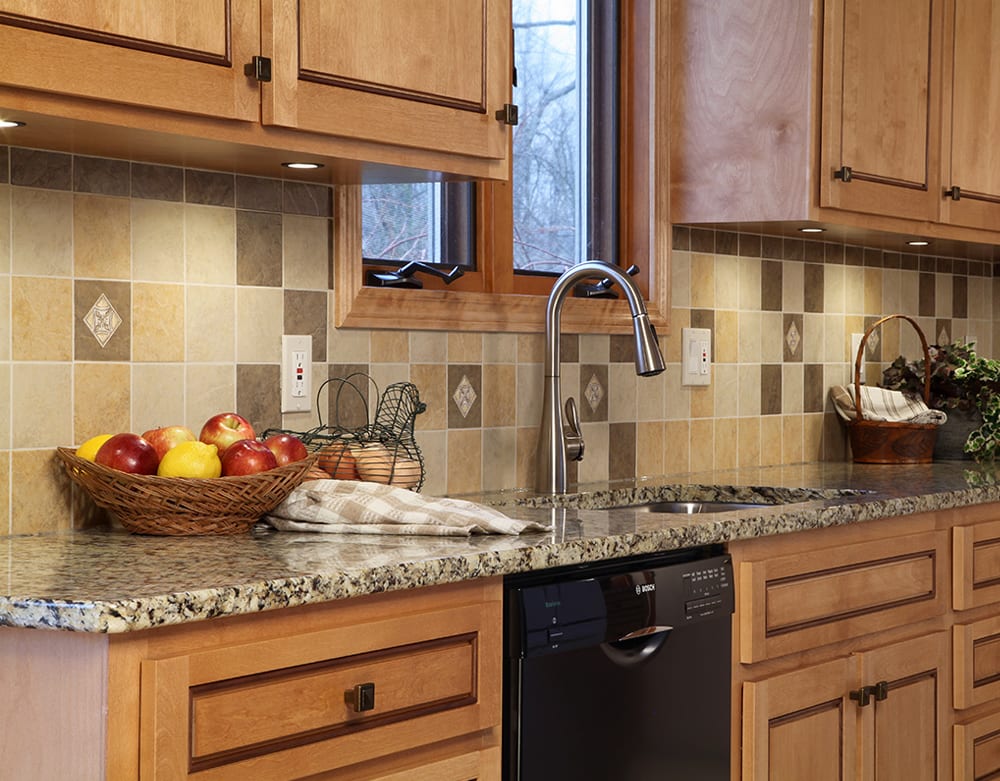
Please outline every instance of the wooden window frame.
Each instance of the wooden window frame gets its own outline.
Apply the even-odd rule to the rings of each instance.
[[[422,290],[365,287],[361,245],[361,198],[359,186],[339,186],[334,190],[334,324],[340,328],[380,328],[428,330],[508,332],[543,332],[546,304],[554,278],[514,274],[509,245],[511,210],[496,205],[509,184],[503,181],[477,185],[477,241],[482,280],[460,280],[447,288],[427,279]],[[660,330],[669,328],[671,226],[669,222],[669,53],[668,4],[649,0],[624,0],[622,17],[623,53],[621,92],[621,121],[620,264],[636,263],[640,268],[639,285],[645,292],[650,317]],[[626,333],[632,327],[625,300],[569,298],[563,311],[563,330],[578,333]]]

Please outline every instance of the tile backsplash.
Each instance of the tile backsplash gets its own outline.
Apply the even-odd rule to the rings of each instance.
[[[453,494],[531,485],[541,399],[543,340],[541,334],[343,330],[331,327],[332,212],[330,187],[293,182],[0,146],[0,532],[27,533],[87,524],[86,503],[76,502],[53,457],[53,447],[81,442],[94,434],[180,423],[196,428],[214,412],[235,408],[260,428],[304,430],[317,424],[317,412],[281,415],[278,386],[282,334],[310,334],[316,380],[364,371],[382,388],[400,379],[415,383],[428,409],[416,419],[417,439],[427,463],[426,493]],[[892,252],[858,246],[676,226],[674,232],[671,329],[662,339],[669,368],[655,379],[634,376],[631,336],[563,335],[563,391],[577,396],[587,448],[577,476],[583,482],[713,468],[781,464],[847,457],[846,439],[827,402],[826,389],[849,380],[850,339],[884,314],[900,312],[915,316],[930,341],[973,337],[985,356],[999,343],[992,303],[998,294],[990,263]],[[680,328],[689,326],[712,328],[714,365],[710,387],[680,385]],[[874,333],[867,347],[870,372],[902,352],[916,358],[919,342],[898,319]],[[320,400],[324,422],[357,418],[358,404],[326,391]]]

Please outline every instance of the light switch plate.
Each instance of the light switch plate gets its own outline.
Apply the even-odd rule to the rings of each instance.
[[[303,412],[311,410],[312,383],[312,335],[284,335],[282,339],[281,398],[281,412]]]
[[[711,330],[703,328],[682,328],[682,375],[681,382],[682,386],[702,386],[711,384]]]

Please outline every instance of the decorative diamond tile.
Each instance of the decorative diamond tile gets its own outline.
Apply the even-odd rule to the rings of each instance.
[[[456,404],[463,418],[467,417],[477,397],[477,395],[467,376],[463,375],[461,382],[458,385],[452,397]]]
[[[83,321],[102,347],[106,345],[123,321],[113,306],[104,294],[101,294],[94,304],[84,317]]]
[[[937,344],[941,345],[945,345],[950,343],[951,339],[946,329],[943,326],[937,338],[938,339]]]
[[[592,410],[596,412],[599,405],[604,395],[604,390],[595,374],[590,379],[584,391],[584,395]]]
[[[801,336],[793,320],[790,324],[785,336],[786,343],[791,353],[795,354],[801,341]]]
[[[878,328],[872,332],[867,341],[866,344],[867,349],[870,355],[874,355],[880,341]]]

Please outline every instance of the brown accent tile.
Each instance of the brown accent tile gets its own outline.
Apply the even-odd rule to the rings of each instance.
[[[630,334],[615,334],[610,336],[609,349],[610,363],[634,363],[636,355],[635,350],[634,337]]]
[[[873,248],[865,248],[864,253],[864,265],[867,267],[875,267],[879,268],[884,267],[884,261],[883,252],[881,249]]]
[[[73,325],[71,280],[45,277],[25,277],[15,276],[10,278],[11,308],[8,315],[10,319],[11,355],[14,360],[25,361],[66,361],[71,359]]]
[[[955,275],[952,280],[952,314],[955,319],[963,319],[968,317],[968,277]]]
[[[761,257],[763,258],[777,260],[781,260],[783,257],[784,240],[780,237],[776,236],[762,236]]]
[[[483,427],[492,427],[513,426],[516,422],[516,367],[512,364],[488,364],[483,367],[483,384],[482,423]]]
[[[426,404],[426,410],[415,417],[415,429],[420,430],[442,430],[447,428],[448,399],[447,390],[447,373],[445,363],[416,363],[410,365],[410,382],[416,386],[421,401]],[[489,406],[484,402],[485,409],[489,412]]]
[[[783,239],[782,250],[782,259],[787,260],[804,260],[804,240],[796,238],[786,238]]]
[[[74,361],[128,361],[131,357],[131,287],[128,283],[103,280],[75,280],[73,313],[75,325],[74,352]],[[105,296],[120,319],[120,323],[103,347],[83,320],[102,294]]]
[[[783,265],[780,261],[770,260],[761,260],[761,309],[765,311],[782,311],[783,274]]]
[[[951,319],[937,319],[935,322],[935,330],[933,335],[926,335],[929,343],[941,345],[953,342],[953,327]]]
[[[370,335],[370,359],[372,363],[404,363],[409,361],[409,340],[407,331],[373,330]]]
[[[739,239],[739,234],[735,232],[725,231],[716,231],[715,244],[715,250],[716,254],[725,255],[738,255]]]
[[[761,257],[762,245],[762,240],[760,235],[742,233],[738,235],[738,255],[742,257]]]
[[[808,262],[804,267],[804,312],[823,313],[825,296],[824,287],[824,271],[823,266]]]
[[[761,400],[761,415],[776,415],[781,413],[782,407],[782,372],[780,364],[762,364],[761,369],[760,396]]]
[[[9,182],[9,161],[10,157],[9,148],[6,146],[0,146],[0,184],[5,184]]]
[[[370,368],[368,364],[354,363],[352,364],[331,364],[328,368],[328,381],[322,391],[317,387],[320,404],[326,403],[326,414],[323,420],[325,425],[350,429],[365,425],[373,420],[377,399],[374,386],[367,378]]]
[[[580,387],[576,395],[579,414],[582,422],[599,422],[608,420],[609,369],[607,364],[580,364]],[[601,389],[600,398],[595,407],[588,398],[587,389],[592,378],[595,378]]]
[[[692,228],[690,232],[690,249],[693,252],[710,253],[715,253],[715,231],[707,229],[696,228]]]
[[[919,257],[910,253],[900,253],[900,268],[904,270],[917,270],[919,266]]]
[[[690,324],[692,328],[705,328],[713,330],[714,335],[716,311],[711,309],[690,309]]]
[[[15,147],[10,147],[10,182],[15,185],[48,189],[72,190],[72,156],[68,154]]]
[[[919,295],[918,314],[921,316],[928,316],[933,317],[936,312],[936,304],[935,300],[936,292],[936,282],[933,273],[919,273]]]
[[[78,445],[91,437],[104,433],[117,433],[131,430],[131,366],[126,363],[96,363],[82,362],[73,365],[74,386],[73,395],[73,444]]]
[[[617,480],[633,478],[636,476],[636,444],[637,438],[635,422],[626,422],[624,423],[612,423],[609,427],[609,435],[608,472],[610,480]]]
[[[686,420],[664,422],[663,451],[663,468],[664,474],[678,474],[688,472],[690,468],[690,434],[691,424]]]
[[[953,273],[957,275],[963,276],[967,276],[968,272],[969,264],[967,260],[961,259],[956,259],[954,265],[954,269]]]
[[[803,250],[802,259],[807,262],[814,263],[824,263],[826,255],[824,242],[804,240],[803,243]]]
[[[921,272],[932,273],[936,272],[936,262],[935,258],[926,256],[919,256],[918,267]]]
[[[448,430],[447,435],[447,493],[452,494],[477,493],[482,490],[482,432],[478,430]]]
[[[131,194],[133,198],[179,202],[184,201],[184,169],[176,167],[156,165],[133,162],[131,166]]]
[[[882,255],[883,268],[897,269],[901,267],[901,254],[897,252],[891,252],[885,251]]]
[[[801,314],[795,313],[783,313],[782,317],[783,321],[782,341],[783,345],[783,360],[786,362],[801,362],[803,359],[803,347],[804,333],[803,318]],[[793,325],[797,334],[797,339],[789,340],[789,332]]]
[[[824,385],[824,368],[822,364],[806,364],[804,368],[803,383],[803,412],[808,413],[823,412],[827,390]]]
[[[282,211],[288,213],[326,217],[332,216],[332,190],[329,186],[297,182],[283,181],[283,188]]]
[[[691,245],[691,229],[686,226],[672,225],[672,249],[677,250],[689,250]]]
[[[131,275],[131,209],[129,199],[83,194],[73,196],[73,235],[74,273],[75,277],[129,279]]]
[[[283,294],[283,335],[312,335],[312,361],[322,363],[327,361],[327,324],[329,320],[327,310],[328,296],[320,291],[301,291],[284,289]]]
[[[125,160],[111,159],[95,157],[75,156],[73,160],[73,187],[74,191],[115,196],[128,196],[130,192],[130,177],[129,162]]]
[[[280,214],[272,213],[236,210],[236,264],[237,284],[243,285],[280,287],[282,283],[282,218]]]
[[[579,345],[579,334],[561,334],[559,338],[560,346],[560,358],[563,363],[575,363],[579,361],[579,356],[580,352]],[[614,349],[612,346],[612,353]]]
[[[280,369],[277,365],[261,364],[236,364],[236,408],[242,416],[247,418],[258,434],[262,433],[269,428],[280,428],[282,423],[280,396],[277,390],[280,386]]]
[[[282,180],[237,175],[235,181],[235,206],[239,209],[273,212],[280,212],[282,205]]]
[[[52,449],[15,451],[11,453],[11,523],[10,530],[12,534],[32,534],[70,529],[72,524],[71,501],[71,484]]]
[[[953,271],[954,264],[952,258],[936,258],[936,273],[951,274]]]
[[[865,248],[858,246],[846,246],[844,249],[844,263],[849,266],[854,266],[859,267],[864,265]]]
[[[186,203],[207,205],[232,207],[235,203],[235,178],[233,174],[193,169],[184,169],[184,187],[185,199]]]
[[[480,428],[482,424],[483,391],[482,372],[482,365],[466,364],[448,364],[448,429]],[[467,414],[463,415],[455,398],[457,391],[465,378],[475,395]]]

